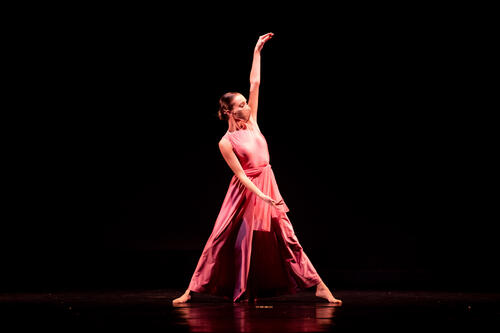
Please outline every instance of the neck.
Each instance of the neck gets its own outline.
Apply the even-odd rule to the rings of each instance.
[[[228,130],[231,132],[241,129],[246,129],[247,127],[248,121],[247,121],[240,119],[236,119],[231,117],[228,121]]]

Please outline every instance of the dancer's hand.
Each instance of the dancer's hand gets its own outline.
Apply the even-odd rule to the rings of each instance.
[[[284,204],[283,199],[282,199],[279,201],[277,201],[266,195],[262,197],[262,201],[263,200],[269,204],[275,207],[278,207]]]
[[[274,33],[266,33],[268,34],[261,35],[259,38],[255,47],[255,52],[260,52],[262,49],[265,43],[274,36]]]

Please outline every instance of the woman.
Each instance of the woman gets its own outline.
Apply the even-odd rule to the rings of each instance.
[[[299,243],[292,226],[286,214],[289,210],[278,189],[274,174],[269,163],[269,156],[267,143],[257,124],[258,94],[259,95],[261,51],[265,43],[273,37],[274,33],[268,33],[259,37],[254,50],[250,79],[250,90],[248,102],[240,93],[230,92],[223,95],[220,100],[219,119],[228,121],[228,130],[218,144],[223,157],[234,173],[213,230],[205,246],[187,290],[182,296],[173,300],[174,304],[188,302],[191,298],[190,291],[222,296],[233,301],[255,301],[257,296],[273,296],[294,293],[316,285],[316,295],[333,303],[342,304],[341,300],[335,298],[321,279]]]

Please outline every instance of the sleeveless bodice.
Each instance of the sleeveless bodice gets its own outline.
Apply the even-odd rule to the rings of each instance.
[[[227,131],[224,136],[230,141],[233,147],[233,150],[238,158],[243,169],[247,169],[265,166],[270,163],[270,159],[267,142],[264,136],[255,124],[253,124],[252,128],[249,128],[232,132]]]

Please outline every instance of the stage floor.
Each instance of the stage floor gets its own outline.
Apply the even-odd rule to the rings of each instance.
[[[182,294],[184,290],[163,289],[159,290],[111,290],[0,293],[0,332],[19,331],[23,329],[45,329],[70,332],[100,329],[108,331],[114,331],[126,329],[141,332],[158,329],[183,332],[366,332],[375,330],[401,332],[422,332],[438,330],[469,332],[500,332],[500,293],[447,292],[433,291],[345,290],[332,290],[333,294],[344,302],[341,306],[335,306],[314,296],[314,292],[304,292],[292,295],[263,299],[253,303],[233,303],[217,297],[194,293],[189,303],[173,307],[171,300]]]

